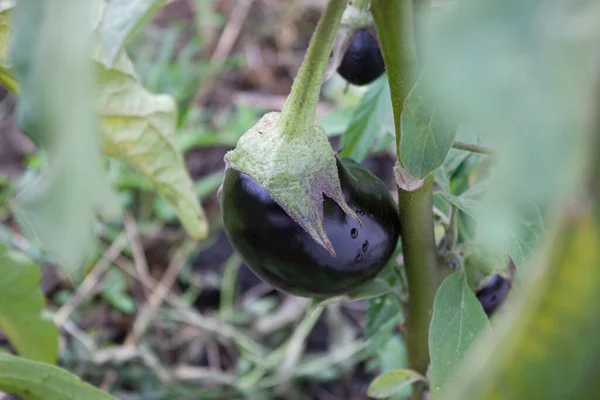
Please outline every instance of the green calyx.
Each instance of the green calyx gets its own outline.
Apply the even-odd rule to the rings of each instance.
[[[323,196],[327,196],[337,203],[344,212],[360,222],[356,214],[347,204],[342,192],[337,169],[335,155],[323,127],[316,120],[316,110],[323,78],[336,34],[340,26],[342,16],[348,0],[329,0],[326,8],[313,35],[308,51],[281,112],[266,113],[254,126],[241,137],[235,149],[225,155],[226,168],[233,168],[250,176],[270,194],[274,201],[316,241],[335,256],[335,252],[324,228]]]
[[[347,7],[342,17],[341,26],[349,30],[354,31],[374,26],[374,21],[371,13],[368,9],[368,3],[363,5],[351,4]]]
[[[226,167],[236,169],[249,175],[268,192],[277,204],[321,245],[334,255],[336,254],[324,228],[323,205],[323,195],[327,196],[336,202],[344,212],[358,220],[357,214],[347,205],[342,193],[336,165],[335,156],[322,126],[315,122],[311,132],[298,132],[294,135],[286,134],[284,129],[278,125],[281,114],[277,112],[265,114],[258,123],[241,137],[235,150],[228,152],[225,156]]]
[[[492,252],[483,247],[473,243],[463,243],[462,248],[464,267],[467,274],[469,285],[474,288],[487,277],[491,275],[498,274],[504,276],[509,276],[509,265],[510,259],[505,253],[497,252]]]

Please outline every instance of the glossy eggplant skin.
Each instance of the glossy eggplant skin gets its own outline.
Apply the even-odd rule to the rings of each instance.
[[[372,29],[363,29],[355,32],[337,70],[340,75],[349,82],[355,85],[360,86],[371,83],[385,72],[385,65],[378,40],[377,40],[375,31]]]
[[[499,306],[503,303],[507,296],[510,289],[510,281],[498,275],[494,275],[485,286],[476,291],[476,295],[485,312],[489,316],[491,316]]]
[[[299,296],[315,298],[325,298],[344,294],[375,277],[392,257],[399,237],[400,227],[396,204],[385,185],[374,175],[353,161],[337,159],[337,167],[343,193],[348,204],[359,216],[362,227],[329,198],[324,197],[325,229],[336,253],[335,258],[295,222],[285,212],[257,182],[248,175],[230,168],[226,171],[220,196],[222,216],[225,230],[231,244],[253,272],[264,281],[280,291]]]

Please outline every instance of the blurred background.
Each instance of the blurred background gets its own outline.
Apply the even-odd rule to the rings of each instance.
[[[129,44],[127,49],[146,88],[151,92],[171,94],[178,104],[179,116],[175,142],[185,154],[186,164],[208,217],[211,231],[208,239],[201,243],[190,241],[169,205],[154,193],[148,181],[124,165],[113,165],[111,179],[127,212],[124,226],[101,225],[99,249],[86,265],[80,277],[67,277],[22,238],[5,202],[14,189],[10,182],[41,165],[34,144],[16,128],[14,113],[17,98],[2,90],[0,108],[0,217],[3,221],[2,238],[26,251],[42,265],[42,286],[62,332],[60,365],[122,399],[285,399],[354,400],[367,399],[366,387],[381,370],[404,367],[404,347],[398,334],[383,347],[363,339],[366,318],[393,322],[386,330],[396,330],[398,306],[376,309],[382,312],[366,316],[367,300],[330,305],[323,313],[310,311],[307,299],[283,295],[257,279],[232,251],[222,229],[216,192],[222,180],[224,155],[264,112],[281,109],[326,0],[171,0]],[[335,148],[366,88],[349,87],[337,74],[325,84],[318,114]],[[383,145],[363,163],[392,189],[395,156],[388,136],[387,146]],[[0,346],[10,346],[0,332]]]

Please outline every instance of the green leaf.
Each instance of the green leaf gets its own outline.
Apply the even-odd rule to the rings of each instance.
[[[376,278],[369,281],[352,291],[346,295],[349,300],[355,300],[372,298],[382,296],[388,294],[393,291],[393,288],[384,280],[380,278]]]
[[[452,125],[442,109],[438,107],[427,92],[427,88],[422,84],[429,76],[421,76],[406,98],[401,118],[401,125],[402,137],[400,147],[401,158],[405,168],[412,176],[418,179],[424,178],[430,173],[442,165],[452,145],[456,132],[456,127]]]
[[[365,341],[369,340],[369,347],[372,351],[376,352],[386,345],[392,336],[398,324],[400,323],[402,316],[398,303],[392,295],[386,295],[379,297],[368,299],[364,337]]]
[[[515,228],[520,222],[519,212],[522,204],[534,204],[541,210],[551,209],[568,194],[574,190],[584,167],[584,141],[594,124],[583,122],[582,110],[596,109],[597,87],[589,82],[599,73],[597,65],[600,37],[600,3],[592,0],[581,0],[572,2],[535,0],[531,1],[508,0],[506,1],[458,2],[442,10],[430,8],[421,15],[423,64],[432,70],[428,85],[437,103],[448,109],[456,120],[473,127],[495,151],[494,167],[490,172],[490,190],[478,212],[482,240],[499,250],[507,247]]]
[[[461,253],[463,253],[463,265],[470,287],[474,289],[485,280],[494,275],[500,275],[506,277],[510,276],[510,268],[508,255],[504,252],[498,253],[493,253],[487,248],[477,244],[477,243],[461,243]]]
[[[200,202],[217,190],[223,181],[224,173],[222,169],[206,176],[195,182],[194,186],[197,198]],[[172,221],[176,220],[177,216],[173,209],[163,198],[157,197],[154,202],[154,209],[158,217],[164,221]]]
[[[129,39],[142,28],[163,5],[166,4],[166,0],[110,0],[107,5],[101,25],[100,34],[104,50],[107,55],[108,64],[105,66],[110,67]]]
[[[367,307],[365,325],[363,334],[364,340],[368,342],[368,346],[370,354],[377,355],[384,348],[385,348],[392,337],[399,323],[402,321],[403,317],[397,298],[392,294],[388,294],[381,296],[367,299]],[[402,252],[402,242],[398,241],[393,257],[391,259],[381,272],[377,275],[377,279],[383,280],[394,290],[398,290],[400,285],[397,270],[398,266],[396,260],[397,256]]]
[[[10,393],[28,400],[116,400],[116,398],[82,381],[78,377],[52,365],[24,359],[0,352],[0,391]]]
[[[463,162],[469,157],[481,157],[478,155],[465,151],[451,148],[448,153],[441,167],[435,170],[435,181],[440,187],[441,191],[451,194],[450,185],[450,180],[462,162]],[[479,144],[479,138],[474,134],[472,130],[459,126],[457,130],[456,139],[466,143]]]
[[[509,233],[512,239],[509,244],[508,253],[515,264],[518,268],[522,268],[528,262],[533,251],[537,245],[539,240],[546,232],[543,220],[539,209],[534,205],[530,203],[522,206],[517,215],[518,221]]]
[[[3,64],[11,64],[14,79],[18,80],[20,85],[19,104],[15,111],[17,124],[24,133],[42,146],[52,141],[40,132],[38,126],[41,125],[40,100],[37,87],[42,80],[35,68],[36,61],[37,63],[40,32],[43,19],[43,8],[31,0],[25,0],[12,10],[4,22],[11,26],[14,32],[4,31],[8,36],[7,41],[11,42],[9,52],[3,54]]]
[[[377,140],[374,147],[374,151],[375,153],[382,152],[391,147],[395,142],[395,135],[391,132],[386,132]]]
[[[521,273],[535,247],[542,236],[546,232],[541,214],[538,207],[531,203],[521,203],[518,212],[515,212],[511,215],[516,218],[516,222],[508,224],[507,230],[509,234],[506,245],[502,250],[507,252]],[[455,196],[445,192],[440,192],[439,195],[451,204],[455,205],[459,209],[476,220],[483,229],[501,229],[504,225],[495,224],[497,225],[488,226],[490,222],[485,222],[481,220],[482,214],[479,212],[482,206],[483,197],[489,186],[489,182],[484,182],[470,188],[459,196]],[[499,246],[493,246],[497,250]]]
[[[111,269],[107,272],[104,284],[103,293],[104,298],[114,307],[125,314],[130,314],[136,311],[136,305],[132,297],[127,292],[127,284],[124,273],[120,270],[115,269]]]
[[[390,294],[368,299],[368,303],[364,333],[365,341],[377,335],[382,334],[385,336],[384,345],[391,336],[397,324],[400,322],[402,314],[397,300]],[[401,242],[399,241],[395,250],[393,258],[379,274],[376,279],[386,282],[389,288],[398,288],[398,276],[394,269],[397,268],[395,260],[397,254],[401,253]]]
[[[341,107],[337,107],[323,115],[317,117],[318,122],[320,122],[329,137],[335,137],[343,135],[347,130],[351,120],[354,116],[356,106],[343,106]]]
[[[348,126],[342,137],[341,145],[342,149],[339,154],[340,157],[348,157],[360,163],[365,159],[376,140],[383,135],[390,132],[394,132],[393,117],[388,81],[385,74],[371,84],[366,92],[357,106]]]
[[[10,16],[11,12],[14,8],[15,3],[14,0],[5,0],[0,3],[0,57],[1,63],[6,62],[8,58],[10,49]]]
[[[398,334],[394,334],[387,342],[385,346],[381,347],[377,355],[380,364],[379,366],[382,372],[386,372],[397,369],[402,369],[408,366],[406,347],[403,337]]]
[[[393,334],[385,344],[379,347],[376,353],[376,357],[372,361],[376,368],[382,373],[388,372],[394,370],[404,369],[408,367],[408,362],[404,338],[398,334]],[[412,392],[412,388],[408,386],[395,392],[393,396],[394,399],[409,399]]]
[[[536,205],[528,201],[520,201],[513,199],[509,204],[502,202],[501,198],[492,199],[491,192],[487,191],[485,198],[478,206],[473,215],[477,222],[479,236],[478,241],[487,246],[493,252],[504,251],[510,255],[519,272],[522,277],[531,255],[540,238],[546,232],[540,210]],[[488,207],[503,215],[504,219],[498,220]]]
[[[440,196],[466,214],[475,219],[477,215],[477,207],[479,207],[487,185],[481,183],[470,188],[458,196],[452,195],[447,192],[439,192]]]
[[[43,7],[33,0],[19,1],[15,11],[15,29],[12,53],[16,75],[22,86],[18,108],[18,120],[22,129],[36,139],[45,151],[49,166],[37,181],[21,186],[15,204],[15,212],[23,229],[38,240],[57,260],[61,267],[72,273],[88,256],[95,244],[93,225],[97,213],[114,219],[120,212],[117,198],[110,188],[103,169],[101,152],[98,143],[93,95],[94,87],[88,53],[89,37],[84,34],[73,35],[72,32],[88,32],[90,4],[86,2],[77,2],[73,5],[53,0]]]
[[[18,86],[10,70],[9,62],[10,40],[10,34],[11,26],[10,22],[11,12],[14,7],[14,1],[6,1],[0,4],[0,84],[13,93],[17,91]]]
[[[462,379],[455,379],[444,400],[468,400],[501,399],[521,400],[538,399],[553,400],[576,399],[597,399],[600,387],[597,377],[600,361],[600,314],[591,310],[600,300],[600,222],[597,204],[575,192],[571,202],[566,202],[558,214],[550,235],[546,238],[543,249],[535,258],[535,264],[528,276],[509,299],[504,312],[498,316],[492,334],[479,341],[461,365]]]
[[[367,392],[368,396],[378,399],[384,399],[391,396],[397,392],[414,383],[420,381],[425,381],[425,378],[416,372],[408,369],[402,369],[396,370],[389,371],[379,376],[374,380],[370,384]]]
[[[58,331],[51,319],[46,318],[42,315],[45,303],[44,295],[40,288],[40,272],[38,266],[23,255],[10,250],[0,245],[0,328],[5,334],[18,353],[30,359],[52,363],[56,362],[58,354]]]
[[[431,392],[433,400],[444,399],[444,390],[457,372],[458,366],[477,338],[489,330],[490,324],[484,311],[476,297],[468,285],[465,275],[461,272],[455,272],[445,278],[436,294],[429,336],[429,343],[431,358]]]
[[[98,72],[97,83],[100,88],[98,95],[102,146],[105,152],[128,164],[151,181],[155,189],[176,211],[185,228],[192,237],[200,239],[206,237],[207,225],[203,211],[194,195],[192,182],[185,167],[182,156],[173,143],[173,133],[175,129],[176,109],[173,99],[169,96],[152,94],[143,88],[127,55],[122,52],[116,57],[114,66],[108,67],[111,63],[102,46],[99,32],[102,22],[104,2],[94,0],[91,5],[95,28],[92,39],[94,44],[93,56]],[[40,111],[39,96],[35,95],[27,96],[30,92],[35,93],[40,85],[38,79],[45,83],[54,80],[37,78],[33,67],[40,64],[33,54],[38,50],[37,40],[40,35],[32,26],[39,28],[41,23],[30,23],[42,20],[41,8],[34,1],[26,0],[19,3],[23,10],[15,20],[22,21],[23,29],[15,29],[13,61],[15,61],[15,70],[23,89],[18,110],[19,121],[24,131],[43,145],[52,142]],[[43,241],[58,241],[60,236],[42,232],[36,225],[52,224],[52,218],[65,219],[57,213],[53,215],[40,211],[34,220],[22,221],[25,230],[36,231]],[[72,252],[71,259],[81,259],[81,253],[89,247],[85,243],[91,241],[90,235],[81,232],[77,237],[82,245],[71,245],[71,249],[81,249],[79,253]],[[78,180],[55,178],[61,182],[45,185],[53,188],[58,193],[66,193],[69,185]],[[80,156],[93,161],[93,152],[86,153],[85,146],[79,146],[76,141],[66,141],[76,147]],[[101,204],[105,215],[116,214],[116,200]],[[50,201],[40,201],[42,209],[47,204],[67,204],[58,197],[54,199],[49,195]],[[85,182],[99,192],[105,187],[88,178]],[[100,202],[103,197],[93,190],[83,190],[79,192],[96,196],[96,202]],[[79,92],[71,80],[61,87]],[[87,221],[91,218],[77,218],[73,215],[74,220]],[[74,211],[84,206],[86,202],[82,202]],[[69,158],[62,157],[66,164]],[[38,130],[42,130],[45,134],[38,134]],[[63,93],[62,89],[53,93]],[[71,162],[69,166],[80,164]]]
[[[143,87],[128,56],[123,51],[118,55],[111,67],[107,56],[104,52],[96,31],[94,32],[95,44],[93,55],[97,71],[99,108],[101,127],[101,143],[106,153],[124,162],[146,177],[153,185],[155,189],[175,210],[186,231],[195,239],[204,239],[209,231],[205,215],[196,197],[192,181],[186,169],[183,157],[174,143],[174,135],[176,124],[176,106],[172,97],[166,95],[152,94]]]

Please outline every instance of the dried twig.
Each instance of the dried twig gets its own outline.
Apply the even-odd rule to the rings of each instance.
[[[160,306],[169,292],[183,266],[190,256],[191,251],[194,247],[195,243],[188,241],[180,248],[168,267],[157,286],[153,291],[151,296],[146,304],[141,309],[134,323],[131,331],[125,341],[125,345],[132,345],[143,335],[156,311]]]
[[[230,53],[242,27],[243,23],[247,16],[251,6],[254,0],[239,0],[236,6],[233,10],[225,27],[220,37],[214,52],[211,58],[211,63],[216,64],[222,63]]]
[[[135,267],[139,276],[147,279],[149,276],[147,260],[144,253],[136,223],[133,217],[127,213],[124,219],[125,232],[126,232],[130,243]],[[151,288],[143,286],[143,290],[146,297],[150,296]]]
[[[221,35],[211,58],[211,65],[218,66],[222,66],[230,53],[240,32],[243,23],[247,16],[251,6],[254,0],[240,0],[230,16],[228,22]],[[203,83],[202,87],[196,96],[196,99],[202,99],[210,93],[218,82],[218,76],[214,76]]]
[[[75,293],[57,312],[53,320],[58,327],[62,326],[72,313],[91,292],[98,284],[114,259],[117,258],[127,244],[128,240],[126,233],[122,232],[103,255],[101,259],[96,264],[77,289]]]

